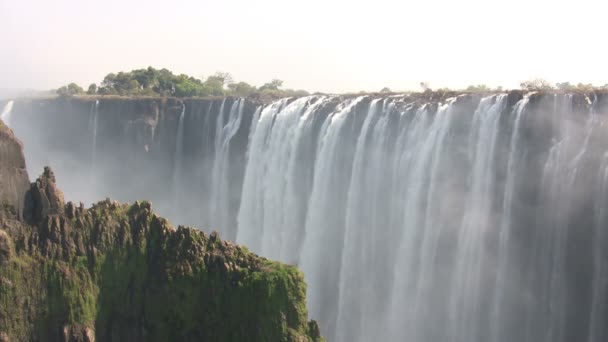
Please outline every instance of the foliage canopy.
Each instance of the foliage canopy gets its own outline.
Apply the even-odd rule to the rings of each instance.
[[[231,74],[224,72],[218,72],[204,79],[182,74],[177,75],[167,69],[156,69],[152,67],[144,69],[138,69],[126,72],[111,73],[105,76],[100,84],[91,84],[86,92],[90,95],[150,96],[197,97],[220,96],[236,96],[243,97],[255,95],[265,95],[288,96],[307,95],[308,92],[301,90],[282,89],[283,80],[274,79],[258,88],[245,82],[235,82]],[[72,95],[83,94],[84,90],[73,82],[68,85],[60,88],[56,92],[61,95]]]

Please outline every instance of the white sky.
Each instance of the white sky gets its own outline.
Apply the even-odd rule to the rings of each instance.
[[[354,0],[313,0],[303,1],[281,0],[145,0],[0,0],[0,88],[54,88],[74,80],[85,88],[90,82],[99,82],[106,73],[152,66],[197,76],[206,76],[216,71],[229,71],[236,79],[259,85],[273,78],[284,79],[286,87],[331,92],[378,90],[386,86],[392,89],[417,89],[421,81],[429,82],[432,87],[464,87],[470,84],[484,83],[493,86],[516,87],[522,80],[541,77],[553,82],[590,83],[601,85],[608,83],[607,0],[428,0],[424,1]]]

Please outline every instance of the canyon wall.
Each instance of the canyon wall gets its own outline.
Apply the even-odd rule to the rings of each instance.
[[[156,215],[147,201],[124,204],[104,199],[86,210],[84,204],[65,203],[63,194],[57,186],[54,172],[46,166],[42,175],[30,184],[20,143],[10,129],[0,119],[0,199],[2,206],[0,213],[0,341],[209,341],[322,341],[317,323],[309,320],[306,305],[306,287],[302,273],[295,268],[257,256],[245,248],[220,239],[216,231],[208,234],[196,229],[182,226],[174,227],[167,220]],[[35,139],[46,139],[50,146],[65,146],[70,153],[81,151],[78,140],[59,141],[68,134],[52,137],[43,129]],[[136,129],[142,129],[139,142],[149,142],[145,123]],[[49,119],[44,124],[59,130],[57,121]]]
[[[44,100],[20,100],[14,102],[12,127],[26,143],[26,157],[29,170],[39,170],[46,165],[51,165],[58,175],[58,183],[69,199],[91,203],[108,196],[124,201],[143,199],[150,200],[162,214],[180,223],[195,224],[210,229],[218,228],[221,223],[208,221],[209,212],[214,210],[215,202],[222,202],[225,218],[233,220],[224,224],[234,227],[241,185],[249,127],[257,104],[236,99],[197,100],[112,98],[108,99],[80,98],[57,98]],[[235,129],[225,128],[222,120],[218,126],[217,120],[220,110],[226,123],[232,122]],[[180,116],[182,120],[182,141],[177,139]],[[236,233],[223,231],[223,237],[234,239]],[[217,166],[213,163],[215,156],[221,154],[223,159]],[[213,196],[219,197],[215,201],[200,202]]]
[[[218,229],[223,236],[248,246],[255,253],[300,266],[309,285],[309,303],[312,317],[319,320],[330,341],[398,340],[483,342],[490,341],[604,341],[608,336],[605,323],[608,318],[608,264],[606,224],[608,217],[608,132],[607,125],[608,99],[607,93],[513,92],[492,94],[410,94],[390,96],[314,96],[263,103],[242,99],[65,98],[14,101],[10,125],[23,137],[28,166],[50,162],[58,172],[58,182],[66,188],[66,196],[91,199],[109,196],[123,200],[148,199],[175,222],[196,224],[204,230]]]
[[[0,120],[0,199],[2,199],[0,211],[0,218],[11,214],[22,218],[24,207],[24,196],[29,186],[29,181],[24,157],[21,142],[16,139],[12,131]]]

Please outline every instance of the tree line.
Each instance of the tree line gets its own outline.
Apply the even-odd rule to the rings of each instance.
[[[283,89],[283,81],[274,79],[258,87],[245,82],[235,82],[230,73],[218,72],[203,79],[182,74],[176,75],[166,69],[156,69],[151,66],[146,69],[138,69],[127,72],[110,73],[98,84],[92,83],[86,91],[76,83],[71,83],[56,90],[57,94],[64,96],[87,94],[92,95],[147,96],[198,97],[221,96],[231,96],[244,97],[260,95],[269,95],[279,97],[309,95],[307,91],[303,90]],[[528,91],[548,91],[553,90],[590,92],[596,90],[608,90],[608,84],[601,86],[580,83],[576,85],[566,82],[553,84],[541,78],[520,82],[521,89]],[[428,82],[421,82],[420,86],[423,92],[469,92],[473,93],[502,92],[502,87],[492,88],[483,84],[471,85],[464,89],[456,90],[447,88],[431,89]],[[380,93],[396,93],[386,87],[381,89]],[[370,92],[363,91],[362,94]]]
[[[257,87],[245,82],[235,82],[230,73],[218,72],[205,78],[198,78],[182,74],[176,75],[166,69],[156,69],[152,67],[144,69],[138,69],[127,72],[110,73],[105,76],[100,84],[91,84],[86,91],[76,83],[71,83],[56,90],[57,94],[64,96],[79,95],[83,94],[94,95],[146,96],[198,97],[219,96],[233,96],[244,97],[256,95],[293,96],[309,95],[305,90],[282,89],[283,81],[276,79]]]
[[[567,91],[578,92],[608,91],[608,84],[601,86],[596,86],[592,84],[587,84],[583,83],[573,84],[566,82],[557,83],[553,84],[546,80],[541,78],[535,78],[520,83],[520,89],[527,91]],[[447,93],[451,92],[462,93],[479,93],[502,92],[506,90],[501,86],[493,88],[484,84],[479,84],[469,85],[468,87],[459,89],[453,89],[446,87],[431,89],[429,82],[420,82],[420,88],[423,93]],[[395,92],[388,88],[389,87],[385,87],[380,90],[380,93],[387,94],[391,94],[404,93],[399,91]],[[361,91],[360,94],[370,94],[366,91]]]

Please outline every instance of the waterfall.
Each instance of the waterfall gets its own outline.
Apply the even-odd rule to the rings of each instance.
[[[498,137],[499,119],[506,106],[506,95],[499,96],[482,99],[473,116],[468,155],[472,165],[469,183],[470,190],[466,198],[466,203],[458,238],[458,250],[456,256],[455,279],[450,310],[450,321],[455,332],[453,340],[461,340],[475,335],[479,328],[477,319],[481,305],[479,293],[483,290],[482,276],[482,262],[486,257],[483,245],[483,237],[494,224],[491,215],[492,195],[495,173],[495,150]],[[473,316],[463,316],[459,313],[473,311]]]
[[[310,141],[306,141],[314,118],[313,113],[325,103],[324,99],[301,98],[287,105],[286,99],[264,108],[254,119],[248,155],[249,161],[246,169],[240,210],[238,218],[239,231],[236,239],[270,257],[296,263],[300,241],[304,233],[303,208],[308,197],[300,193],[299,188],[305,180],[301,175],[302,168],[307,167],[303,149]]]
[[[91,181],[95,183],[95,170],[97,147],[98,123],[99,101],[100,100],[96,100],[92,107],[91,112],[91,117],[89,126],[92,133],[91,152]]]
[[[582,121],[573,115],[572,96],[556,94],[555,113],[531,105],[532,93],[510,104],[507,93],[478,98],[463,95],[437,103],[418,103],[397,97],[380,99],[356,98],[336,102],[330,97],[307,97],[288,102],[281,100],[263,108],[252,124],[238,222],[237,240],[263,255],[300,265],[307,280],[310,315],[321,322],[328,339],[338,341],[400,340],[425,341],[570,341],[574,335],[568,306],[573,295],[568,274],[572,273],[567,236],[576,225],[573,195],[588,183],[584,176],[590,160],[605,158],[588,154],[606,150],[593,129],[603,121],[597,114]],[[589,314],[582,337],[597,342],[605,333],[600,322],[607,312],[605,285],[608,281],[604,234],[605,206],[594,204],[592,225],[595,238],[592,272],[588,280],[592,298],[579,304]],[[606,203],[606,161],[595,174],[596,184],[588,187],[597,203]],[[524,245],[532,246],[522,255],[520,251]]]
[[[89,134],[75,153],[61,150],[56,155],[72,162],[92,144],[92,152],[83,159],[94,165],[96,144],[104,142],[104,163],[120,161],[125,165],[108,165],[114,176],[134,171],[142,175],[144,193],[113,188],[115,179],[98,172],[94,180],[112,196],[119,193],[152,200],[156,207],[176,224],[189,223],[207,230],[217,229],[222,237],[245,245],[260,255],[298,266],[306,278],[309,315],[320,323],[322,334],[330,341],[502,342],[601,342],[608,338],[608,232],[608,98],[606,94],[522,93],[517,91],[500,94],[466,94],[444,99],[438,95],[354,96],[316,95],[265,102],[261,99],[191,99],[183,107],[175,130],[175,116],[149,112],[151,102],[119,107],[137,109],[113,119],[110,102],[103,101],[102,129],[97,127],[98,103],[91,110]],[[54,115],[33,117],[26,111],[13,114],[14,126],[29,129],[22,136],[26,152],[45,150],[41,158],[51,158],[54,149],[76,146],[72,140],[61,141],[65,131],[54,132]],[[120,128],[123,120],[141,136],[123,135],[112,131]],[[139,154],[140,146],[120,146],[143,141],[150,146],[150,153]],[[173,196],[166,196],[166,188],[156,184],[170,178]],[[80,123],[69,115],[66,125],[71,131]],[[1,118],[9,115],[12,102],[6,105]],[[152,139],[144,133],[159,128]],[[106,153],[105,146],[117,147]]]
[[[588,342],[604,341],[608,336],[605,325],[605,317],[608,308],[607,303],[608,297],[606,292],[608,288],[608,263],[605,256],[602,252],[607,242],[608,235],[605,229],[608,217],[605,206],[608,200],[608,154],[604,154],[601,166],[598,175],[596,194],[596,214],[594,218],[595,222],[593,251],[594,249],[593,264],[594,273],[593,280],[593,290],[591,306],[591,312]]]
[[[368,266],[371,258],[370,251],[365,243],[365,230],[358,227],[373,227],[373,216],[365,214],[365,206],[376,204],[365,201],[365,195],[376,190],[369,187],[368,177],[373,176],[373,172],[369,172],[370,165],[366,164],[366,155],[367,150],[372,156],[377,148],[372,140],[378,140],[383,137],[370,134],[373,129],[373,125],[378,121],[377,116],[383,112],[379,109],[381,100],[375,99],[371,103],[356,144],[353,168],[346,204],[346,216],[344,240],[344,245],[341,258],[341,263],[337,323],[337,333],[345,335],[338,335],[338,339],[352,339],[358,337],[365,339],[373,337],[355,329],[361,326],[364,317],[370,316],[364,312],[370,308],[369,299],[373,298],[369,284],[355,284],[359,266]]]
[[[337,301],[340,270],[340,252],[342,248],[344,229],[344,215],[346,207],[345,191],[349,183],[348,174],[352,162],[348,152],[340,155],[340,151],[346,151],[349,141],[348,131],[350,119],[355,112],[356,106],[364,98],[360,97],[341,104],[325,121],[321,130],[317,150],[317,159],[314,168],[314,175],[306,219],[304,238],[300,259],[300,264],[308,283],[309,307],[312,315],[325,322],[331,328],[334,324]]]
[[[184,103],[182,103],[182,110],[179,116],[177,130],[175,146],[174,164],[173,171],[173,194],[174,192],[173,200],[174,210],[177,212],[179,209],[180,183],[182,166],[183,162],[183,151],[184,137],[183,139],[184,131],[184,118],[186,110],[186,107]]]
[[[239,99],[234,101],[229,112],[228,121],[224,124],[224,109],[226,100],[223,101],[216,121],[215,142],[215,153],[212,172],[210,212],[214,218],[214,226],[226,233],[226,238],[234,240],[236,236],[236,224],[231,216],[233,199],[230,184],[230,142],[240,127],[243,113],[244,103],[243,99]]]
[[[207,111],[203,110],[204,116],[202,119],[202,125],[199,129],[202,131],[200,144],[202,148],[200,155],[202,160],[198,173],[201,175],[201,187],[199,191],[202,193],[210,193],[212,187],[211,182],[212,180],[210,176],[212,172],[214,165],[212,157],[215,151],[215,140],[214,133],[217,129],[212,123],[213,116],[217,120],[223,117],[221,115],[217,115],[213,112],[214,105],[218,101],[209,101]],[[200,219],[199,224],[203,227],[211,227],[211,216],[213,216],[211,212],[210,196],[200,196],[202,202],[199,209],[200,211]],[[222,101],[222,112],[224,101]]]
[[[97,198],[98,190],[97,185],[98,181],[97,170],[97,152],[98,120],[99,104],[99,100],[95,100],[91,107],[89,119],[88,130],[91,136],[90,148],[90,152],[89,175],[87,181],[91,194],[88,194],[91,196],[88,198],[82,198],[81,200],[87,203],[91,203]]]
[[[5,105],[1,113],[0,114],[0,120],[2,120],[7,126],[11,127],[11,117],[14,101],[10,99]]]

